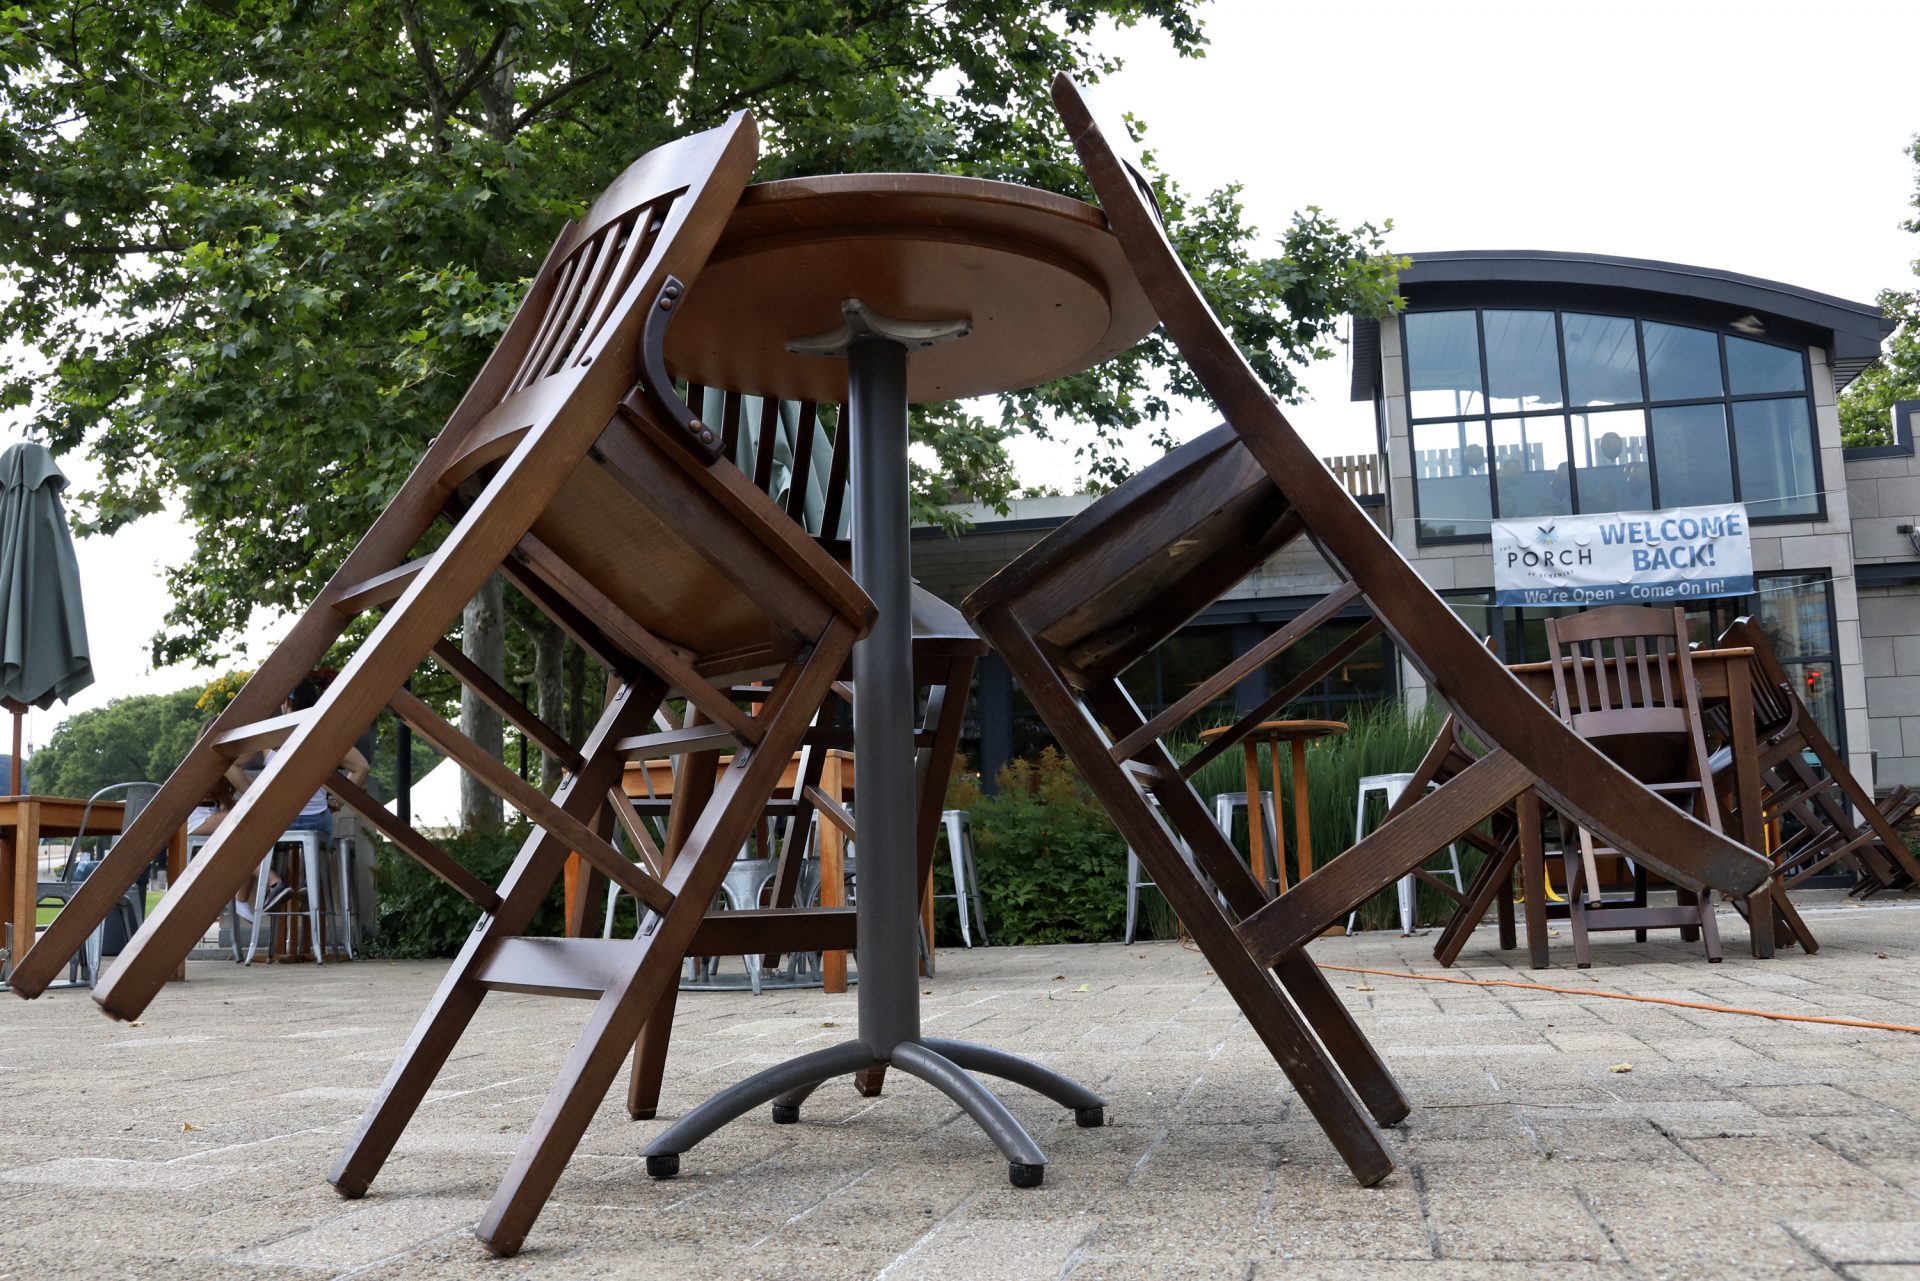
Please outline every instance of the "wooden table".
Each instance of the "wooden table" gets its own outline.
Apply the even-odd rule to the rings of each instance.
[[[38,845],[43,837],[79,837],[81,818],[86,817],[86,834],[115,834],[123,829],[124,802],[95,801],[89,812],[85,799],[16,795],[0,797],[0,885],[7,889],[0,903],[0,938],[10,924],[15,939],[10,960],[16,963],[33,941],[36,932],[39,873]],[[170,885],[185,868],[186,831],[184,826],[172,835],[166,847]],[[184,962],[175,969],[174,978],[185,979]]]
[[[1691,661],[1702,705],[1724,703],[1728,707],[1737,812],[1737,828],[1729,833],[1749,848],[1766,854],[1759,760],[1761,745],[1754,733],[1755,723],[1750,676],[1751,648],[1742,647],[1692,650]],[[1546,914],[1533,912],[1530,905],[1545,902],[1544,861],[1527,859],[1522,864],[1523,893],[1529,906],[1527,925],[1530,946],[1537,967],[1546,964]],[[1764,905],[1768,892],[1760,892],[1749,911],[1755,956],[1771,956],[1775,945],[1772,908]],[[1517,664],[1509,668],[1541,701],[1552,702],[1554,687],[1552,662]],[[1608,680],[1617,682],[1623,677],[1616,660],[1608,661]],[[1637,669],[1627,665],[1628,690],[1638,689]],[[1591,680],[1593,660],[1583,660],[1583,673]]]
[[[1298,868],[1302,880],[1313,871],[1306,763],[1306,748],[1311,741],[1344,734],[1348,727],[1343,722],[1312,720],[1262,721],[1242,741],[1244,776],[1248,800],[1249,860],[1262,889],[1269,894],[1286,892],[1289,885],[1284,837],[1276,830],[1274,837],[1276,885],[1270,883],[1264,863],[1263,818],[1259,806],[1260,784],[1258,749],[1264,742],[1269,748],[1276,825],[1280,822],[1282,743],[1290,745],[1290,774]],[[1231,725],[1203,731],[1199,737],[1205,741],[1230,731]]]
[[[1009,1111],[963,1069],[990,1070],[1074,1104],[1091,1119],[1105,1105],[1092,1093],[1011,1054],[921,1037],[913,686],[910,637],[908,405],[1023,389],[1083,370],[1131,347],[1157,320],[1103,214],[1081,201],[1010,184],[961,177],[871,173],[786,180],[748,188],[665,339],[670,371],[700,386],[759,396],[846,405],[836,445],[851,457],[852,574],[880,611],[875,626],[853,651],[855,740],[861,757],[858,1039],[767,1070],[696,1109],[648,1146],[649,1170],[677,1170],[679,1153],[762,1100],[782,1097],[775,1118],[797,1119],[798,1101],[823,1080],[888,1062],[933,1084],[961,1104],[1006,1153],[1016,1186],[1039,1184],[1046,1158]]]

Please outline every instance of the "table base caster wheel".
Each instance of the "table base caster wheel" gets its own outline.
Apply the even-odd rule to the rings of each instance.
[[[1011,1185],[1017,1188],[1035,1188],[1041,1186],[1044,1178],[1045,1165],[1032,1165],[1015,1162],[1009,1164],[1009,1177]]]
[[[669,1153],[646,1156],[646,1166],[648,1175],[656,1180],[671,1179],[678,1174],[680,1167],[680,1154]]]
[[[1075,1124],[1081,1128],[1098,1128],[1105,1125],[1104,1108],[1100,1106],[1085,1108],[1079,1108],[1075,1110]]]
[[[797,1105],[785,1105],[776,1103],[771,1106],[772,1121],[777,1124],[793,1124],[799,1122],[800,1110]]]

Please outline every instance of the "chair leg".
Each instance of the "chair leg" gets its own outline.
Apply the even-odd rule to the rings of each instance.
[[[303,833],[302,841],[303,867],[306,883],[305,890],[311,949],[316,966],[324,965],[324,940],[322,930],[321,896],[323,892],[322,863],[319,833]]]
[[[963,946],[970,949],[972,945],[969,908],[966,881],[964,874],[961,842],[962,834],[962,824],[957,812],[949,811],[944,822],[955,894],[955,900]]]
[[[974,918],[978,925],[980,942],[983,947],[991,945],[986,923],[987,918],[984,909],[971,838],[970,820],[963,821],[964,862],[969,892],[974,907]]]
[[[1562,856],[1568,887],[1569,931],[1573,941],[1577,969],[1591,969],[1591,956],[1586,917],[1586,896],[1593,888],[1582,884],[1585,878],[1585,862],[1576,851],[1578,847],[1562,846]]]
[[[1140,881],[1140,863],[1137,853],[1129,845],[1127,855],[1126,919],[1123,945],[1131,945],[1135,939]]]
[[[629,970],[610,981],[572,1048],[538,1116],[475,1231],[478,1238],[495,1254],[510,1255],[518,1251],[662,993],[672,984],[680,956],[691,943],[733,857],[776,788],[781,775],[852,647],[852,628],[836,620],[802,665],[783,674],[759,719],[766,722],[757,750],[745,756],[745,769],[729,769],[681,849],[666,884],[676,899],[653,934],[637,947]],[[601,778],[595,794],[603,799],[611,778]]]
[[[975,621],[984,638],[994,645],[1116,823],[1213,966],[1218,977],[1258,1033],[1358,1182],[1371,1187],[1392,1171],[1392,1160],[1362,1110],[1361,1103],[1271,972],[1256,963],[1224,915],[1212,891],[1186,863],[1168,829],[1127,774],[1111,761],[1110,748],[1080,705],[1057,680],[1046,679],[1051,664],[1022,626],[1003,614],[990,613]],[[1159,797],[1189,841],[1208,839],[1208,862],[1240,867],[1240,874],[1226,885],[1246,903],[1259,886],[1209,820],[1198,797],[1176,776]],[[1131,732],[1141,721],[1122,689],[1109,679],[1088,692],[1097,700],[1093,710],[1119,732]],[[1150,762],[1171,771],[1172,761],[1156,749]]]
[[[568,851],[562,842],[537,829],[531,832],[498,891],[501,903],[482,928],[474,930],[448,971],[328,1178],[339,1193],[351,1199],[365,1194],[481,1004],[485,991],[471,976],[482,951],[499,939],[522,933],[558,878]],[[648,677],[646,684],[625,687],[615,692],[582,753],[587,762],[555,791],[553,801],[581,821],[589,821],[624,767],[624,760],[609,749],[618,739],[645,731],[665,692],[664,684]]]
[[[1525,907],[1530,969],[1549,969],[1547,882],[1541,809],[1537,796],[1530,792],[1517,799],[1519,859]]]
[[[1518,846],[1499,856],[1489,855],[1466,893],[1466,900],[1456,911],[1435,942],[1434,953],[1436,961],[1444,967],[1451,967],[1489,906],[1497,900],[1505,900],[1509,917],[1511,913],[1513,876],[1520,859]]]
[[[1698,893],[1697,902],[1700,914],[1699,934],[1708,963],[1721,963],[1723,955],[1713,900],[1713,892],[1708,889]],[[1765,914],[1770,918],[1770,912]]]
[[[264,903],[274,851],[270,850],[267,856],[261,863],[256,879],[256,886],[252,904],[253,918],[250,924],[249,942],[245,952],[244,965],[251,966],[258,949],[261,931],[264,921]]]

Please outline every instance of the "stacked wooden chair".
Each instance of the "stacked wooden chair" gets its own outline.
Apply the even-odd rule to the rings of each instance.
[[[874,612],[846,572],[725,458],[717,436],[679,399],[662,363],[665,331],[749,179],[758,153],[754,124],[746,114],[643,156],[561,235],[491,359],[415,471],[305,615],[171,778],[120,847],[141,851],[178,825],[235,753],[276,746],[272,761],[94,994],[109,1015],[136,1018],[302,805],[324,782],[396,844],[473,900],[479,920],[330,1178],[344,1196],[364,1195],[488,991],[507,990],[587,998],[587,1023],[477,1230],[483,1242],[502,1255],[516,1252],[641,1030],[701,932],[708,905]],[[487,886],[360,791],[331,777],[345,750],[385,706],[519,809],[536,825],[501,885]],[[464,603],[498,571],[617,676],[616,688],[582,749],[572,749],[444,639]],[[688,811],[680,855],[656,874],[622,856],[606,838],[629,813],[616,788],[626,760],[725,748],[734,760],[704,803]],[[430,654],[566,763],[566,778],[544,797],[401,687]],[[635,940],[520,937],[572,850],[659,915],[655,929]],[[110,857],[22,966],[14,990],[32,996],[139,869]],[[384,615],[311,712],[283,718],[271,711],[360,613]],[[669,694],[700,713],[690,724],[654,732],[653,716]],[[751,680],[769,684],[756,716],[740,709],[732,690]],[[785,947],[777,919],[755,927],[753,947]]]
[[[1574,734],[1591,743],[1653,793],[1671,801],[1718,834],[1724,831],[1714,789],[1684,609],[1619,604],[1545,622],[1557,712]],[[1567,913],[1578,968],[1591,968],[1590,932],[1632,929],[1644,940],[1647,929],[1679,928],[1685,941],[1701,940],[1709,963],[1723,959],[1709,890],[1678,885],[1675,907],[1648,907],[1638,867],[1634,891],[1625,904],[1604,895],[1598,861],[1632,856],[1597,839],[1591,828],[1577,820],[1561,824],[1560,836],[1567,888]]]
[[[1768,879],[1767,862],[1666,804],[1648,804],[1645,790],[1579,738],[1506,672],[1407,563],[1296,432],[1224,331],[1164,235],[1148,182],[1099,125],[1077,85],[1063,74],[1053,93],[1108,219],[1168,335],[1224,414],[1228,424],[1172,452],[1059,528],[976,592],[962,606],[1085,777],[1360,1183],[1377,1183],[1393,1164],[1362,1109],[1386,1125],[1406,1115],[1406,1100],[1304,951],[1304,944],[1422,863],[1437,848],[1536,788],[1563,810],[1685,885],[1747,893]],[[1352,604],[1369,606],[1374,618],[1348,639],[1356,647],[1384,630],[1490,751],[1276,900],[1268,901],[1189,783],[1195,761],[1177,762],[1162,743],[1164,734]],[[1117,677],[1275,552],[1304,534],[1343,578],[1343,585],[1158,715],[1143,717]],[[1345,655],[1339,646],[1212,743],[1224,751]],[[1198,873],[1180,855],[1183,838]]]
[[[1894,826],[1920,805],[1920,793],[1901,788],[1879,802],[1857,780],[1800,698],[1761,627],[1744,616],[1729,626],[1716,641],[1717,648],[1749,647],[1755,734],[1761,746],[1758,763],[1763,787],[1762,825],[1792,818],[1798,828],[1771,851],[1777,876],[1788,889],[1839,864],[1856,873],[1855,894],[1865,897],[1887,890],[1920,888],[1920,864]],[[1708,716],[1709,728],[1724,736],[1734,732],[1721,709]],[[1714,766],[1724,776],[1733,766],[1730,751],[1715,753]]]

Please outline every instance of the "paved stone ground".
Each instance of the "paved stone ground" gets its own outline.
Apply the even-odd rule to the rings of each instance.
[[[987,1140],[929,1088],[895,1077],[879,1101],[832,1084],[815,1097],[801,1126],[740,1122],[688,1155],[678,1181],[651,1182],[637,1153],[664,1122],[634,1123],[609,1099],[520,1257],[493,1261],[469,1234],[587,1010],[583,1003],[494,996],[367,1199],[349,1204],[323,1177],[442,971],[437,963],[255,968],[201,961],[135,1025],[111,1025],[74,991],[26,1005],[0,996],[0,1276],[240,1279],[356,1277],[1019,1278],[1558,1278],[1920,1278],[1920,1036],[1795,1024],[1540,992],[1332,975],[1416,1104],[1412,1118],[1389,1134],[1400,1168],[1377,1189],[1355,1187],[1197,952],[1150,944],[943,952],[925,1003],[929,1031],[1028,1051],[1108,1094],[1111,1125],[1086,1132],[1036,1097],[1005,1092],[1054,1160],[1042,1191],[1014,1191]],[[1809,914],[1825,946],[1819,956],[1748,960],[1738,919],[1727,918],[1728,962],[1709,968],[1689,946],[1603,938],[1593,971],[1515,972],[1482,930],[1454,976],[1528,979],[1786,1011],[1920,1023],[1920,909],[1834,906]],[[663,1111],[670,1116],[755,1068],[847,1036],[855,999],[814,993],[685,997]],[[1427,943],[1384,934],[1314,945],[1324,963],[1433,971]]]

